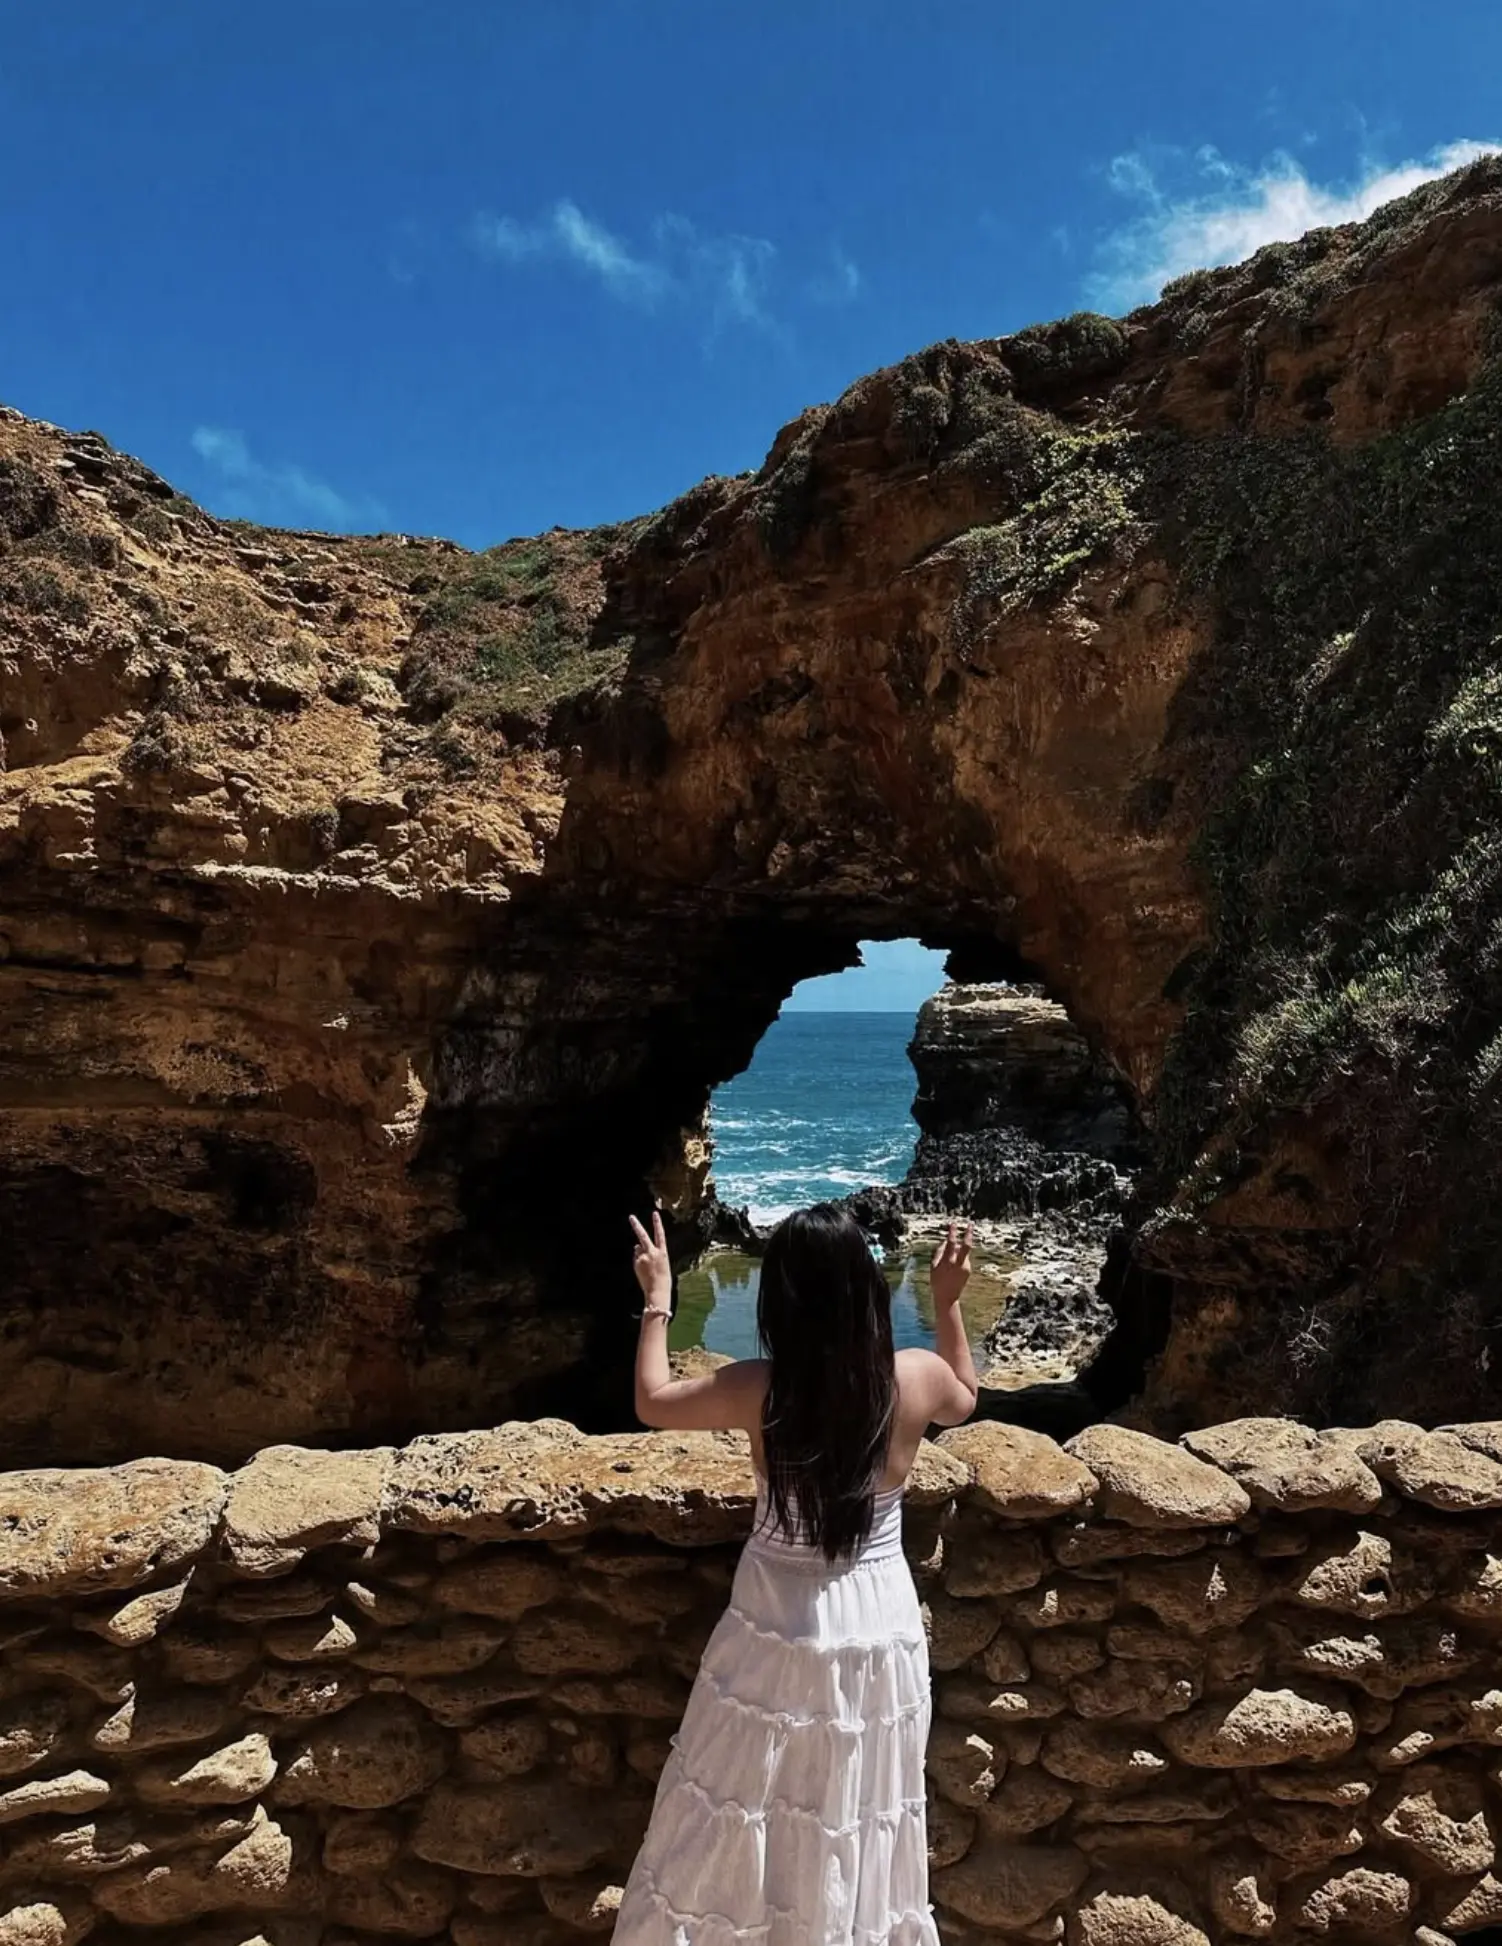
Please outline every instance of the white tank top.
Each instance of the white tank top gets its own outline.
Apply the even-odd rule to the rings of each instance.
[[[767,1557],[785,1561],[802,1561],[827,1568],[831,1565],[821,1551],[796,1533],[791,1535],[776,1524],[765,1481],[758,1472],[754,1526],[747,1547]],[[902,1486],[876,1493],[871,1530],[863,1546],[848,1560],[850,1565],[902,1555]]]

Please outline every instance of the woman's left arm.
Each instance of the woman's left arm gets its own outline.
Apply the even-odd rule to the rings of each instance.
[[[635,1366],[635,1410],[640,1421],[650,1428],[682,1430],[751,1429],[759,1424],[765,1380],[762,1360],[737,1361],[700,1377],[674,1380],[667,1348],[667,1328],[671,1313],[672,1278],[661,1214],[654,1212],[651,1235],[634,1216],[629,1219],[637,1240],[633,1266],[645,1300]]]

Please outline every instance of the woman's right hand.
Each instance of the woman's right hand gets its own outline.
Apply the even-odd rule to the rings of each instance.
[[[947,1309],[958,1302],[970,1275],[973,1225],[968,1222],[962,1226],[951,1223],[946,1237],[940,1242],[933,1258],[931,1268],[931,1289],[936,1308]]]

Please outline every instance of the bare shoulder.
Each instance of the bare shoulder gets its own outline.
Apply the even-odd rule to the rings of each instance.
[[[900,1388],[914,1393],[926,1395],[948,1375],[948,1367],[935,1351],[921,1347],[908,1347],[897,1352],[894,1361],[897,1380]]]

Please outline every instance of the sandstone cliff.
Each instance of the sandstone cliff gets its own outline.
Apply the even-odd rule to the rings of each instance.
[[[1498,426],[1494,309],[1502,284],[1502,170],[1486,161],[1352,227],[1185,280],[1123,324],[1090,317],[913,357],[786,427],[756,475],[706,482],[654,518],[605,535],[553,534],[472,557],[441,543],[262,533],[211,520],[105,444],[7,415],[0,423],[0,1008],[1,1395],[15,1453],[96,1458],[152,1449],[233,1458],[270,1437],[389,1437],[569,1398],[594,1423],[625,1418],[620,1208],[654,1179],[678,1181],[710,1087],[742,1066],[793,980],[847,963],[859,938],[915,935],[950,948],[956,978],[1039,978],[1130,1087],[1153,1132],[1157,1168],[1112,1275],[1121,1326],[1096,1374],[1097,1398],[1169,1428],[1265,1401],[1320,1416],[1487,1412],[1498,1293],[1495,1174],[1502,1050]]]

